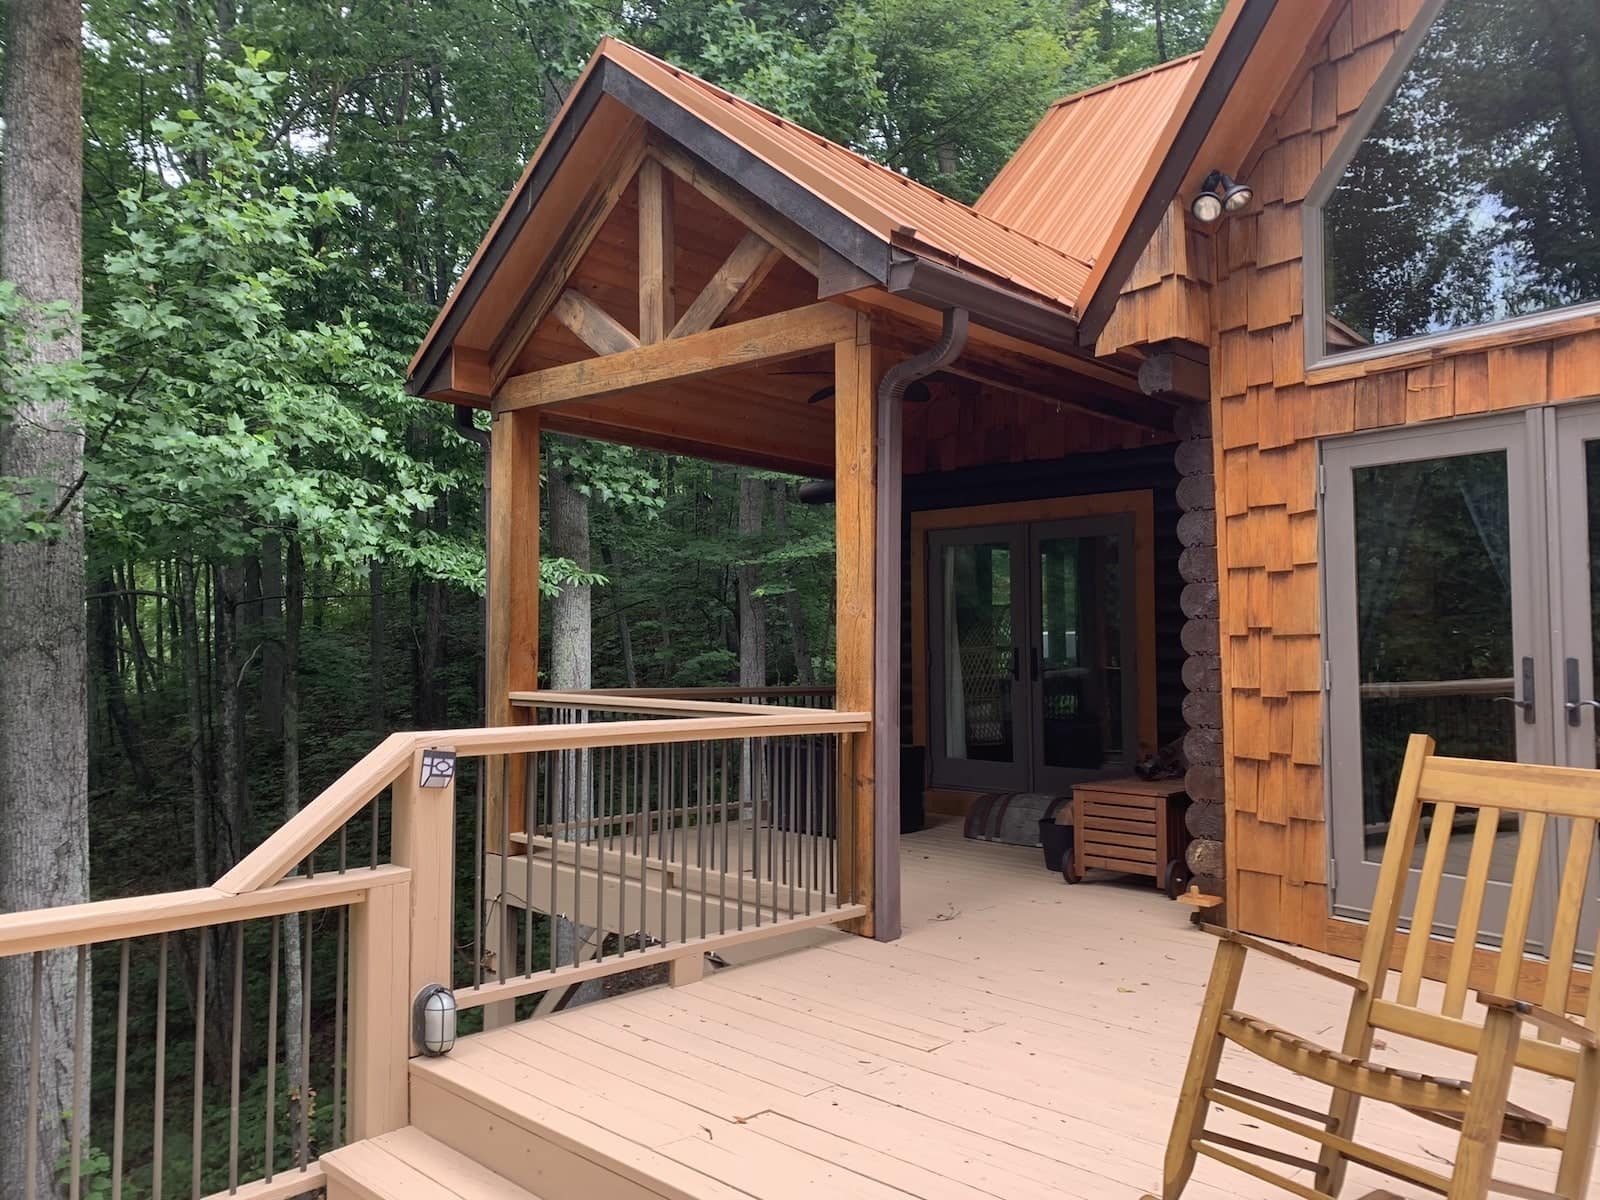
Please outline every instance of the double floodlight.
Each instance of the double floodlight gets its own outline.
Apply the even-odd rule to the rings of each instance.
[[[1246,184],[1240,182],[1220,171],[1212,171],[1203,182],[1201,190],[1191,202],[1190,210],[1195,219],[1205,224],[1214,224],[1226,214],[1238,212],[1247,206],[1253,198],[1253,190]]]

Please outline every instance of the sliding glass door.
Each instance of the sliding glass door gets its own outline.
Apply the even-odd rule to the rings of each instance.
[[[1444,755],[1591,767],[1596,765],[1597,631],[1594,615],[1600,536],[1600,412],[1588,406],[1567,411],[1544,409],[1453,424],[1417,427],[1325,443],[1324,563],[1334,907],[1343,916],[1364,917],[1370,904],[1406,739],[1413,731],[1432,734]],[[1518,827],[1507,817],[1492,858],[1484,924],[1492,936],[1505,905]],[[1441,913],[1454,913],[1477,813],[1457,811],[1450,874],[1457,896],[1443,898]],[[1570,822],[1557,822],[1545,845],[1552,869],[1574,837]],[[1557,871],[1549,869],[1533,927],[1546,930],[1555,899]]]
[[[930,731],[935,785],[996,791],[1065,790],[1075,781],[1130,767],[1137,750],[1137,680],[1132,559],[1134,522],[1131,516],[1111,516],[939,532],[929,535]]]

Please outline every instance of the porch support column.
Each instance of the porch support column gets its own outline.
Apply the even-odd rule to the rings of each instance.
[[[878,395],[883,356],[872,345],[870,319],[858,314],[853,337],[835,343],[836,381],[835,409],[837,612],[836,618],[837,708],[873,713],[872,731],[852,736],[842,756],[839,795],[839,874],[850,900],[869,908],[855,932],[887,940],[899,934],[898,792],[891,792],[898,777],[898,675],[888,676],[898,659],[899,619],[899,473],[898,412],[879,414]],[[882,555],[894,557],[892,576]],[[886,432],[893,437],[887,453],[883,440]],[[891,516],[895,523],[891,533],[884,525]]]
[[[517,723],[526,711],[512,708],[510,693],[535,690],[538,686],[540,542],[540,426],[538,409],[498,411],[493,418],[490,465],[485,696],[486,721],[493,727]],[[509,831],[521,830],[524,798],[520,771],[502,784],[496,769],[488,775],[485,842],[503,825],[500,804],[502,792],[509,800]]]

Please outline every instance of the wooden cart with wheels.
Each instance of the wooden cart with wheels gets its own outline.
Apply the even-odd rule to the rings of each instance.
[[[1149,877],[1173,899],[1182,893],[1190,878],[1184,858],[1188,840],[1184,817],[1188,799],[1181,780],[1148,780],[1132,777],[1093,781],[1073,788],[1074,851],[1062,870],[1067,883],[1079,883],[1092,868]]]

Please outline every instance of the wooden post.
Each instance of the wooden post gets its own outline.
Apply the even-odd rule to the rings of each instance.
[[[875,398],[880,374],[874,356],[869,318],[859,313],[854,338],[835,343],[836,573],[837,577],[836,654],[837,663],[836,706],[842,711],[875,711],[876,468]],[[840,754],[838,868],[841,892],[852,902],[865,905],[869,911],[855,930],[865,936],[875,936],[874,905],[875,861],[874,730],[846,738]]]
[[[646,158],[638,172],[640,303],[639,343],[647,345],[665,340],[675,324],[674,277],[674,214],[672,177],[655,158]]]
[[[514,724],[522,711],[511,707],[510,693],[538,688],[539,645],[540,509],[540,428],[537,410],[498,411],[494,417],[490,458],[487,635],[485,678],[486,723],[493,726]],[[523,824],[523,775],[515,769],[508,780],[502,776],[497,758],[487,758],[485,847],[494,846],[489,836],[502,827],[501,796],[509,801],[509,831],[521,831]]]
[[[898,398],[885,403],[877,361],[871,374],[876,439],[875,544],[874,692],[872,705],[875,803],[871,849],[873,861],[873,936],[880,941],[896,940],[901,934],[900,856],[900,726],[903,442],[903,404]]]
[[[409,1124],[408,1061],[409,1057],[410,883],[402,881],[368,890],[365,901],[351,906],[350,928],[349,1073],[350,1140],[363,1140]]]
[[[423,986],[436,983],[452,988],[452,942],[454,887],[454,836],[455,784],[453,774],[443,787],[421,787],[421,773],[425,750],[418,749],[406,774],[392,786],[392,862],[410,869],[409,908],[409,946],[405,996],[407,1007]],[[413,1054],[421,1049],[411,1045]]]

